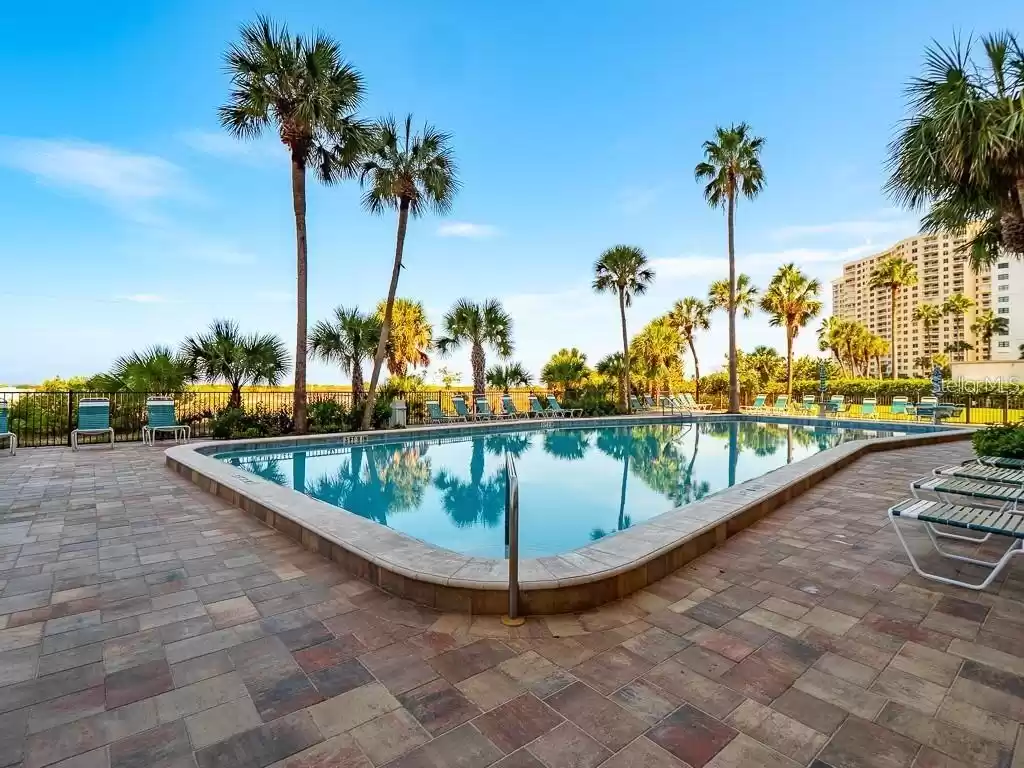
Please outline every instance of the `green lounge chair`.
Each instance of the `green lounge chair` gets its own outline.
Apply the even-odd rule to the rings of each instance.
[[[837,414],[845,413],[848,407],[848,406],[845,402],[845,395],[838,394],[831,396],[830,400],[826,403],[826,413]]]
[[[428,417],[428,423],[435,424],[458,422],[462,422],[467,421],[465,417],[457,415],[449,415],[444,413],[439,402],[435,401],[427,401],[426,405]]]
[[[524,419],[532,416],[532,413],[519,411],[516,407],[512,398],[510,395],[503,395],[501,398],[501,406],[504,414],[510,418],[515,419]]]
[[[741,410],[753,412],[762,412],[766,410],[766,406],[767,394],[758,394],[751,406],[741,408]]]
[[[814,395],[804,395],[801,401],[797,406],[797,411],[812,415],[816,415],[818,411],[818,404]]]
[[[529,397],[530,413],[539,418],[552,418],[558,416],[565,415],[554,413],[545,408],[538,398],[532,394]]]
[[[962,464],[948,465],[939,467],[933,470],[933,474],[937,475],[1011,485],[1024,485],[1024,469],[1019,469],[995,466],[977,461],[970,461]]]
[[[553,394],[548,394],[547,397],[548,406],[549,410],[555,413],[570,417],[581,417],[583,412],[582,409],[563,409]]]
[[[1024,515],[991,508],[982,508],[909,498],[889,508],[888,516],[914,570],[923,577],[942,583],[978,591],[983,590],[992,584],[1014,557],[1024,552]],[[897,518],[904,521],[912,521],[925,524],[929,533],[935,525],[953,527],[1011,538],[1011,543],[997,561],[982,560],[951,553],[942,549],[935,537],[929,537],[937,553],[942,557],[959,562],[968,563],[991,570],[982,582],[971,583],[924,571],[918,563],[897,522]]]
[[[178,423],[175,414],[175,402],[173,398],[161,397],[151,397],[146,399],[147,423],[142,429],[143,444],[155,445],[155,433],[162,431],[171,432],[176,442],[182,439],[187,443],[191,435],[191,426]]]
[[[476,413],[478,418],[486,420],[508,419],[508,415],[504,411],[496,413],[491,409],[489,402],[486,397],[481,396],[476,398]]]
[[[774,405],[767,409],[767,412],[775,414],[788,412],[789,404],[790,399],[788,395],[778,395],[774,404]]]
[[[683,393],[676,399],[681,399],[681,404],[684,410],[706,411],[711,409],[711,405],[707,403],[698,403],[690,393]]]
[[[636,395],[630,395],[629,399],[631,411],[632,410],[635,412],[642,412],[648,410],[644,404],[640,402],[640,401]]]
[[[8,405],[6,400],[0,399],[0,441],[5,438],[9,440],[9,447],[10,455],[15,456],[17,447],[17,436],[9,430],[8,421]]]
[[[876,398],[864,398],[861,405],[860,412],[860,416],[864,418],[878,419],[877,406],[877,402]]]
[[[895,396],[892,400],[890,412],[890,416],[897,418],[907,417],[911,415],[909,408],[908,398],[904,396]]]
[[[917,405],[907,405],[907,412],[917,419],[926,418],[932,418],[938,406],[938,398],[933,396],[925,396],[920,398],[920,400]]]
[[[643,403],[645,407],[645,410],[653,410],[657,407],[654,399],[650,396],[645,394],[643,397]]]
[[[992,456],[978,457],[977,462],[986,466],[997,467],[999,468],[1024,470],[1024,459]]]
[[[114,442],[115,436],[114,429],[110,427],[110,407],[108,398],[82,398],[78,404],[78,427],[71,434],[71,441],[72,449],[77,451],[79,446],[78,439],[81,434],[90,435],[109,434],[111,448],[114,448]]]
[[[467,404],[462,396],[452,396],[452,403],[457,415],[465,421],[472,421],[477,420],[477,415],[470,411]]]

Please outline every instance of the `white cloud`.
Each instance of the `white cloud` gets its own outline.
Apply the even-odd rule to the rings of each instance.
[[[241,161],[252,164],[263,164],[283,157],[281,143],[267,139],[245,140],[238,139],[222,131],[210,131],[195,130],[179,133],[179,139],[192,149],[203,154]]]
[[[479,239],[487,238],[496,236],[499,232],[497,228],[491,225],[466,222],[447,222],[441,224],[437,230],[437,235],[443,237],[453,237]]]
[[[679,280],[694,277],[716,277],[727,271],[728,267],[727,257],[713,257],[698,255],[687,255],[683,256],[653,259],[650,263],[655,272],[656,281]]]
[[[124,300],[135,303],[146,304],[158,304],[167,302],[166,298],[158,294],[140,293],[120,297]]]
[[[124,209],[162,199],[187,196],[190,192],[180,167],[158,156],[132,153],[104,145],[74,141],[17,138],[0,139],[0,164],[26,172],[43,182],[75,191],[98,199],[103,203]]]

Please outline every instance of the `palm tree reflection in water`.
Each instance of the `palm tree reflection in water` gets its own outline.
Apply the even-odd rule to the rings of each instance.
[[[445,511],[457,527],[468,527],[480,524],[493,528],[503,520],[505,505],[505,479],[503,470],[496,470],[485,478],[485,440],[474,439],[472,443],[469,478],[468,482],[441,468],[434,479],[434,485],[442,494],[441,501]],[[501,442],[494,442],[492,450],[497,453]]]

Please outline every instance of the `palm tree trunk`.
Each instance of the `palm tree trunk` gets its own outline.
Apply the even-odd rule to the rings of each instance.
[[[358,357],[353,360],[351,368],[351,376],[354,407],[358,407],[360,403],[363,399],[365,394],[365,388],[361,363]]]
[[[241,384],[238,380],[231,382],[231,393],[229,397],[228,408],[242,408],[242,403]]]
[[[623,372],[620,381],[621,390],[620,399],[623,413],[629,413],[630,367],[630,360],[626,320],[625,305],[625,296],[623,290],[620,288],[618,297],[619,299],[621,326],[621,331],[623,347]]]
[[[471,348],[471,366],[473,371],[474,391],[475,395],[484,395],[486,386],[485,377],[485,371],[486,367],[485,358],[485,354],[481,343],[474,341]]]
[[[894,381],[897,377],[897,350],[895,342],[896,340],[896,310],[898,287],[892,285],[891,292],[891,313],[890,342],[891,348],[890,352],[892,369],[891,372],[891,377]]]
[[[787,395],[792,396],[792,383],[793,381],[792,374],[793,336],[793,327],[787,325],[786,330],[787,352]]]
[[[697,356],[693,339],[692,334],[688,340],[691,353],[694,363],[695,374],[694,378],[695,382],[695,397],[694,395],[695,402],[699,403],[700,391],[700,381],[698,357]]]
[[[361,429],[365,430],[369,429],[376,398],[376,390],[386,352],[387,343],[390,331],[393,310],[402,263],[409,210],[409,199],[403,198],[400,205],[396,241],[395,259],[381,329],[380,337],[375,355],[373,368],[362,419]]]
[[[305,163],[293,153],[291,171],[293,203],[296,229],[297,282],[296,344],[294,378],[293,414],[295,431],[300,434],[306,432],[306,383],[307,359],[307,250]]]
[[[734,239],[735,191],[730,191],[727,209],[727,223],[729,274],[729,296],[728,319],[729,354],[729,413],[740,413],[740,407],[737,361],[736,318],[736,273]]]

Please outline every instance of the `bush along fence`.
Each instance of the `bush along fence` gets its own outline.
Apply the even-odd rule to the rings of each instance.
[[[83,398],[102,397],[110,399],[110,422],[118,442],[142,441],[142,426],[146,423],[146,399],[155,396],[174,397],[177,421],[191,426],[193,438],[250,438],[282,435],[292,432],[293,393],[287,390],[243,391],[241,409],[229,407],[231,395],[229,391],[189,391],[173,394],[150,392],[24,391],[0,393],[8,405],[9,429],[18,436],[19,447],[69,445],[71,431],[77,427],[78,404]],[[361,414],[354,411],[352,391],[313,390],[308,394],[309,431],[320,433],[349,431],[357,427]],[[453,398],[460,395],[472,406],[472,397],[467,391],[427,390],[405,393],[384,387],[381,392],[373,419],[374,428],[386,427],[390,414],[391,401],[399,397],[407,402],[407,423],[420,424],[427,420],[426,402],[437,401],[446,413],[455,413]],[[519,410],[529,410],[530,389],[509,392]],[[497,411],[503,392],[494,391],[486,394],[493,410]],[[80,443],[102,442],[107,439],[82,436]],[[543,390],[533,390],[542,399],[547,393]]]

